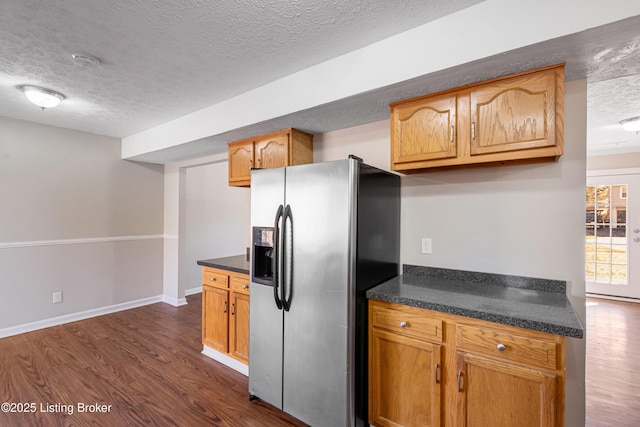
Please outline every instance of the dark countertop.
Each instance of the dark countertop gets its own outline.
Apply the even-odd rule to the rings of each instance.
[[[560,281],[501,275],[405,265],[402,274],[367,291],[367,297],[371,299],[387,301],[457,315],[540,331],[569,337],[582,338],[584,334],[583,328],[566,295],[566,282]]]
[[[250,264],[248,259],[246,255],[238,255],[234,256],[218,258],[202,260],[198,260],[197,263],[198,265],[221,269],[235,272],[248,275],[250,271]]]

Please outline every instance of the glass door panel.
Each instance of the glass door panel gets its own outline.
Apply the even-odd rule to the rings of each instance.
[[[637,276],[639,272],[634,270],[639,261],[638,255],[640,236],[640,223],[629,225],[634,229],[629,236],[628,219],[633,217],[628,214],[640,211],[640,201],[634,195],[640,196],[640,175],[606,176],[588,177],[587,181],[585,205],[586,210],[585,235],[585,272],[586,288],[588,293],[635,298],[640,298],[640,284]]]

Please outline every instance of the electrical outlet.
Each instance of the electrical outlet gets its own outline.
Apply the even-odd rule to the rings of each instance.
[[[430,238],[422,238],[421,247],[421,252],[424,254],[432,254],[432,239]]]
[[[61,303],[62,301],[62,291],[58,291],[53,293],[53,302],[54,304]]]

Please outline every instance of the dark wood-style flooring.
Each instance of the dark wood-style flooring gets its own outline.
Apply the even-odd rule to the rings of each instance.
[[[586,389],[586,426],[591,427],[640,427],[640,304],[591,298],[587,298]]]
[[[201,297],[199,293],[187,298],[189,304],[178,308],[161,303],[0,339],[0,403],[10,402],[15,410],[32,410],[35,402],[35,413],[0,412],[0,426],[301,426],[305,425],[260,400],[248,401],[248,378],[201,354]],[[78,413],[78,403],[112,405],[105,413]]]
[[[11,337],[0,339],[0,403],[10,402],[13,410],[33,409],[35,403],[35,412],[0,412],[0,426],[270,426],[303,426],[303,424],[259,400],[248,401],[247,378],[201,354],[201,295],[187,297],[189,304],[178,308],[160,303]],[[586,419],[588,427],[640,426],[640,304],[589,298],[587,309]],[[78,403],[90,405],[112,405],[106,413],[78,413]]]

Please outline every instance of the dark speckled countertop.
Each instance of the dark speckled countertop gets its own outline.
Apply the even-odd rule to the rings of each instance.
[[[250,265],[249,260],[246,255],[238,255],[234,256],[218,258],[202,260],[198,260],[197,263],[198,265],[225,270],[231,271],[248,275],[250,271]]]
[[[402,304],[452,314],[576,338],[582,338],[584,334],[583,328],[566,295],[566,283],[562,281],[483,273],[405,265],[402,274],[367,291],[367,298]]]

